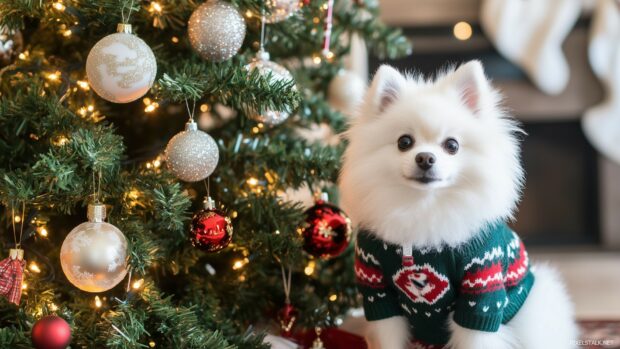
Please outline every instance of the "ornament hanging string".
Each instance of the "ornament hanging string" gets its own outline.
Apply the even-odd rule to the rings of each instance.
[[[93,196],[93,202],[97,204],[100,203],[101,192],[101,188],[102,174],[101,170],[98,171],[98,177],[96,174],[94,170],[93,169],[92,176]]]
[[[283,287],[285,295],[285,305],[278,314],[280,324],[282,333],[285,337],[290,335],[293,327],[297,319],[298,315],[295,309],[291,304],[290,295],[291,290],[292,272],[292,268],[287,264],[286,271],[283,263],[277,258],[280,263],[282,276]]]
[[[287,268],[288,272],[285,271],[285,267],[281,262],[280,266],[281,266],[282,279],[283,283],[283,287],[285,295],[285,304],[290,304],[290,295],[291,285],[292,273],[292,269],[289,265]]]
[[[328,0],[327,5],[327,13],[325,21],[324,43],[322,53],[324,57],[329,58],[330,54],[331,36],[332,32],[333,14],[333,10],[334,0]]]
[[[22,202],[20,226],[19,239],[17,237],[17,231],[15,225],[15,208],[13,203],[11,203],[11,208],[12,218],[11,216],[13,234],[14,238],[15,249],[19,249],[21,246],[22,238],[23,234],[23,230],[25,215],[25,203],[23,200]]]
[[[128,7],[127,5],[127,1],[125,0],[123,2],[123,4],[121,10],[122,23],[124,24],[128,24],[129,21],[133,11],[134,4],[134,0],[131,0],[131,1]],[[125,11],[129,6],[127,16],[125,16]]]
[[[132,273],[133,271],[131,267],[128,270],[127,284],[126,289],[125,300],[121,300],[121,299],[117,297],[112,298],[120,304],[127,304],[131,290],[132,282]]]
[[[129,268],[128,275],[128,280],[126,290],[126,292],[128,295],[131,290],[132,276],[132,270],[133,269]]]
[[[208,177],[202,182],[204,183],[207,196],[208,197],[210,198],[210,177]]]
[[[266,37],[266,27],[265,23],[266,21],[265,12],[264,8],[262,8],[261,15],[261,25],[260,44],[260,52],[263,52],[264,50],[265,43]]]
[[[189,117],[189,121],[194,123],[194,119],[196,102],[197,101],[193,100],[192,107],[190,110],[189,102],[187,98],[185,98],[185,102]]]

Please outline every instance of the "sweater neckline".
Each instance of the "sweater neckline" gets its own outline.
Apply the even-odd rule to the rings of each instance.
[[[401,256],[408,250],[413,251],[423,251],[426,253],[433,251],[440,252],[445,249],[454,250],[459,250],[463,249],[465,250],[481,248],[492,234],[506,224],[501,220],[486,222],[481,229],[469,239],[455,246],[451,246],[444,243],[440,245],[416,246],[413,244],[402,244],[400,245],[386,242],[373,233],[371,229],[365,228],[360,228],[360,232],[365,233],[379,240],[388,245],[394,246],[402,251]]]

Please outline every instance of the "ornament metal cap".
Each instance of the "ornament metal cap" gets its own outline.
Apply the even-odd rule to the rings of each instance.
[[[104,204],[96,203],[92,203],[88,205],[88,207],[87,216],[89,221],[92,222],[102,222],[105,220],[106,216],[106,207]]]
[[[215,209],[215,201],[209,196],[205,196],[203,203],[204,203],[204,208],[208,210],[212,210]]]
[[[256,53],[255,60],[269,61],[270,60],[270,56],[269,52],[268,52],[262,48]]]
[[[21,261],[22,259],[23,261],[24,251],[25,250],[19,249],[10,249],[9,257],[14,260],[16,259]]]
[[[196,131],[198,130],[198,126],[196,122],[192,120],[185,124],[185,131]]]
[[[325,202],[329,202],[329,194],[326,192],[321,192],[319,196],[319,200]]]
[[[123,33],[132,34],[132,24],[120,23],[118,24],[117,25],[117,32],[119,33]]]
[[[322,341],[320,337],[321,337],[321,333],[322,331],[320,327],[315,327],[315,329],[316,337],[312,344],[312,347],[309,349],[325,349],[324,343]]]

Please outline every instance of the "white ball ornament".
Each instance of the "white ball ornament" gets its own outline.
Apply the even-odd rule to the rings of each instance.
[[[150,47],[141,39],[131,33],[131,25],[125,24],[119,24],[117,33],[106,36],[95,44],[89,53],[86,63],[86,71],[90,87],[103,99],[116,103],[129,103],[145,95],[153,84],[157,71],[156,59]]]
[[[256,69],[261,76],[270,76],[270,82],[288,81],[294,81],[293,77],[289,71],[284,67],[270,60],[270,57],[268,52],[261,50],[258,53],[255,59],[245,67],[250,73]],[[285,110],[281,111],[273,110],[265,110],[261,113],[258,111],[250,108],[247,112],[247,116],[252,119],[270,126],[274,126],[282,123],[287,120],[290,115],[290,111]]]
[[[195,51],[208,61],[219,62],[227,60],[234,56],[242,46],[246,31],[246,25],[242,16],[234,6],[224,1],[214,0],[210,0],[197,8],[192,14],[189,20],[188,26],[188,30],[190,42]]]
[[[168,143],[165,152],[165,157],[168,169],[178,178],[187,182],[194,182],[202,180],[206,178],[214,172],[219,160],[219,152],[217,144],[210,135],[198,129],[197,125],[193,120],[186,124],[185,130],[175,135]]]
[[[366,82],[357,74],[348,70],[341,70],[331,81],[328,87],[328,98],[329,102],[334,108],[347,116],[351,116],[362,100],[366,91]]]
[[[121,231],[114,225],[104,222],[106,215],[106,209],[104,204],[88,204],[88,221],[77,226],[68,234],[62,245],[60,255],[62,270],[69,281],[78,288],[84,291],[96,293],[109,290],[121,282],[127,273],[127,240]]]

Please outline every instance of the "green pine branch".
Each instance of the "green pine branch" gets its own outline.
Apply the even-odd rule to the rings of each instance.
[[[296,79],[294,83],[278,82],[245,70],[257,47],[260,34],[259,14],[265,3],[261,0],[232,0],[246,20],[247,34],[241,53],[226,63],[208,63],[197,57],[187,39],[187,19],[202,0],[157,0],[162,10],[154,10],[152,2],[124,0],[62,0],[62,7],[52,1],[9,0],[0,2],[0,24],[23,31],[26,41],[25,55],[0,71],[0,200],[3,205],[0,246],[10,247],[10,209],[25,201],[28,211],[23,244],[28,260],[39,264],[42,273],[27,272],[28,287],[19,308],[0,299],[0,347],[30,348],[30,330],[38,317],[56,313],[72,325],[74,347],[147,348],[152,340],[159,347],[190,348],[267,348],[254,325],[265,325],[284,303],[280,265],[290,266],[293,271],[292,303],[300,310],[299,326],[330,325],[350,307],[359,305],[352,274],[352,248],[331,261],[313,260],[316,269],[310,276],[302,272],[311,259],[303,250],[298,228],[304,223],[304,207],[284,199],[284,191],[301,188],[322,189],[337,180],[344,145],[313,144],[300,138],[297,130],[326,122],[337,134],[346,130],[347,119],[326,102],[327,86],[342,66],[341,57],[350,51],[350,35],[361,35],[373,55],[395,58],[410,52],[410,45],[400,32],[377,21],[377,5],[368,1],[350,3],[337,0],[334,10],[334,28],[330,49],[336,57],[316,64],[308,58],[319,53],[323,44],[325,11],[322,2],[311,2],[285,21],[267,26],[267,48],[273,60],[287,67]],[[219,253],[205,253],[188,244],[188,225],[192,213],[200,209],[205,190],[203,184],[179,183],[164,167],[146,169],[140,162],[161,153],[161,144],[179,130],[186,101],[206,104],[217,123],[208,132],[219,142],[220,162],[211,179],[211,194],[232,219],[234,230],[233,244]],[[126,293],[126,283],[100,295],[103,307],[94,309],[92,296],[73,287],[62,275],[58,259],[61,242],[72,227],[85,219],[85,206],[95,191],[101,174],[101,198],[109,207],[109,222],[121,228],[128,240],[132,280],[145,279],[143,288]],[[144,115],[142,101],[118,106],[108,103],[77,83],[86,80],[84,66],[89,49],[104,36],[114,32],[123,8],[133,10],[130,21],[136,34],[150,44],[158,60],[158,80],[148,97],[161,105],[155,114]],[[273,128],[246,119],[249,110],[287,110],[292,116],[283,124]],[[224,118],[214,106],[220,104],[230,107],[237,115],[235,119]],[[45,223],[50,233],[47,238],[36,234],[37,225]],[[146,158],[135,150],[136,143],[145,148]],[[243,267],[233,267],[235,261],[243,261]],[[335,294],[337,301],[326,301]]]

